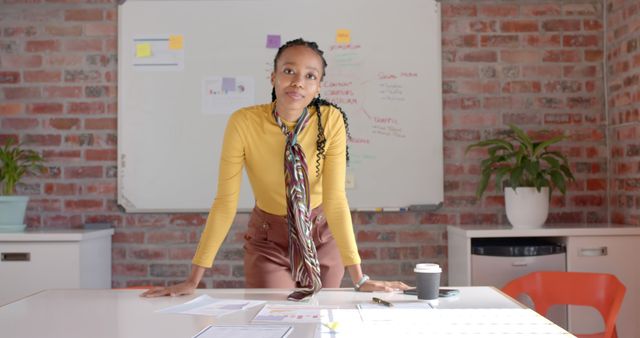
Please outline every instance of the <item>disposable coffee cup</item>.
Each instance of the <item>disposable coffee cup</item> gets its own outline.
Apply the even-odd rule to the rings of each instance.
[[[438,264],[430,263],[422,263],[416,265],[414,272],[416,273],[417,281],[417,298],[423,300],[437,300],[440,283],[440,278],[442,270]]]

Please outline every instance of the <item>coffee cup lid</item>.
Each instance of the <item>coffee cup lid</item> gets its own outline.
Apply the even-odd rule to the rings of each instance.
[[[433,263],[419,263],[421,264],[416,264],[416,266],[414,270],[414,272],[427,273],[441,273],[442,271],[441,267],[437,264]]]

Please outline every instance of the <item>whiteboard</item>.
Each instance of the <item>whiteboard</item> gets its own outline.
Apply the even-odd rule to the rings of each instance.
[[[349,143],[351,160],[347,169],[346,185],[350,208],[357,210],[392,209],[436,205],[443,200],[442,109],[440,13],[438,1],[430,0],[289,0],[183,1],[136,1],[128,0],[118,8],[118,204],[128,212],[203,212],[208,211],[215,196],[223,133],[229,116],[238,107],[269,102],[271,90],[269,79],[279,37],[282,43],[300,37],[317,42],[324,51],[328,66],[321,93],[324,98],[335,102],[347,112],[352,139]],[[239,210],[250,210],[255,204],[245,173],[238,204]]]

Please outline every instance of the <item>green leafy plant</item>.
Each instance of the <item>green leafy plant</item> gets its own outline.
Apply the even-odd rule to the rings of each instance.
[[[21,144],[14,144],[13,140],[9,139],[4,146],[0,148],[0,185],[2,188],[2,195],[10,195],[14,194],[16,185],[22,178],[26,174],[36,174],[44,171],[42,164],[44,160],[37,152],[28,149],[24,149]]]
[[[510,123],[510,132],[504,137],[485,140],[469,145],[466,150],[465,154],[475,148],[486,148],[489,156],[481,162],[481,179],[476,191],[476,196],[480,198],[486,189],[491,177],[495,175],[496,188],[500,192],[503,184],[514,189],[518,187],[534,187],[539,191],[544,187],[549,187],[551,193],[555,187],[565,195],[567,182],[575,181],[565,156],[557,151],[549,151],[549,147],[565,139],[564,135],[554,137],[544,140],[533,140],[521,129]]]

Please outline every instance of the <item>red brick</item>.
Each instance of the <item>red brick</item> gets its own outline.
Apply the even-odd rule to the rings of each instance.
[[[531,35],[527,35],[524,39],[524,45],[532,47],[560,47],[562,43],[561,35],[557,34],[545,34],[543,35],[533,34]]]
[[[6,27],[3,29],[4,37],[9,38],[20,38],[31,37],[37,35],[38,29],[34,26],[28,25],[30,26],[20,26]]]
[[[83,92],[82,87],[76,86],[54,86],[50,87],[44,87],[44,97],[51,98],[79,98],[83,96]]]
[[[584,53],[584,60],[588,62],[598,62],[602,61],[603,57],[603,51],[601,50],[585,50]]]
[[[48,120],[47,125],[48,126],[54,129],[61,130],[66,130],[79,129],[80,125],[80,119],[74,118],[53,118]]]
[[[502,90],[503,93],[538,93],[541,91],[541,87],[540,82],[536,81],[508,81],[503,85]]]
[[[365,265],[367,273],[371,273],[371,275],[380,276],[394,276],[398,274],[400,265],[395,262],[391,263],[368,263]]]
[[[557,16],[561,14],[561,10],[559,5],[551,4],[537,4],[533,5],[524,5],[520,6],[520,14],[524,16]]]
[[[433,242],[437,242],[438,240],[437,234],[435,234],[431,231],[427,230],[415,231],[410,231],[408,230],[404,231],[399,231],[398,242],[417,242],[422,243]]]
[[[32,212],[57,212],[61,211],[61,201],[58,199],[50,199],[35,197],[31,197],[28,206],[28,210]],[[47,224],[45,218],[45,226]]]
[[[493,20],[473,20],[475,21],[471,21],[467,24],[469,24],[468,30],[471,32],[481,33],[496,32],[498,31],[497,26],[497,21]]]
[[[96,70],[65,70],[64,74],[64,78],[65,82],[99,82],[102,76],[100,71]]]
[[[82,35],[82,26],[78,25],[73,26],[61,25],[47,25],[44,29],[47,34],[53,36],[62,37],[73,36],[77,37]]]
[[[451,47],[477,47],[478,45],[477,39],[477,35],[473,35],[469,35],[447,36],[443,36],[442,41],[442,48]]]
[[[477,9],[475,4],[462,4],[442,3],[442,17],[452,18],[455,17],[473,17],[477,16]]]
[[[460,224],[475,224],[473,225],[482,224],[499,224],[498,217],[496,214],[490,213],[461,213],[460,216]]]
[[[429,212],[424,214],[419,220],[419,224],[456,224],[456,215],[452,214],[438,213]]]
[[[76,160],[80,159],[80,154],[81,156],[80,150],[43,150],[43,156],[47,162],[63,161]]]
[[[32,40],[30,41],[26,41],[25,48],[25,52],[34,52],[38,53],[45,52],[53,52],[60,51],[60,40]]]
[[[50,195],[76,195],[79,191],[77,184],[73,183],[45,183],[44,190],[45,194]]]
[[[175,215],[172,215],[169,222],[173,225],[180,226],[201,226],[205,224],[206,220],[206,215],[190,214],[179,214]]]
[[[401,260],[414,260],[420,258],[420,247],[384,247],[380,249],[380,259]]]
[[[376,224],[388,225],[393,224],[415,224],[416,220],[415,219],[415,213],[409,212],[386,212],[382,213],[375,214],[375,220]]]
[[[587,190],[592,191],[605,191],[607,187],[606,179],[587,179]]]
[[[84,55],[62,54],[54,54],[47,56],[47,65],[55,67],[62,67],[69,66],[80,67],[84,65]]]
[[[517,16],[519,11],[519,6],[515,5],[505,4],[487,4],[479,6],[479,12],[480,16],[497,17],[503,18],[504,17],[510,17]]]
[[[27,112],[31,114],[61,114],[63,110],[63,105],[60,103],[34,103],[27,105]]]
[[[563,4],[563,9],[564,15],[589,16],[594,16],[600,14],[600,9],[601,3],[597,3],[585,3],[581,4],[579,3],[575,3]]]
[[[443,65],[443,77],[451,79],[458,78],[478,78],[478,71],[477,67],[471,67],[455,65]]]
[[[88,161],[116,161],[117,157],[117,153],[116,149],[87,149],[85,152],[85,159]]]
[[[43,220],[43,225],[46,227],[74,228],[80,227],[83,225],[82,216],[80,215],[70,215],[65,213],[64,215],[46,215]]]
[[[130,249],[129,252],[128,257],[132,259],[145,260],[165,260],[167,257],[167,250],[162,248],[144,248],[140,249]]]
[[[42,55],[18,55],[4,54],[0,56],[0,61],[2,61],[2,68],[7,69],[37,68],[42,66]]]
[[[563,35],[563,47],[596,47],[600,46],[599,36],[595,35],[587,35],[581,34],[583,35]]]
[[[15,84],[20,82],[20,73],[16,71],[0,71],[0,84]]]
[[[598,67],[594,65],[573,65],[569,66],[563,66],[563,73],[564,77],[571,78],[585,78],[583,77],[591,78],[595,77],[599,74],[598,71]]]
[[[75,167],[64,167],[64,177],[68,179],[73,179],[94,178],[103,178],[103,166],[77,166]]]
[[[148,268],[146,264],[122,263],[112,263],[112,274],[115,276],[128,276],[126,277],[135,276],[147,276],[148,272]],[[115,239],[118,234],[116,233],[113,237],[115,244]]]
[[[572,113],[544,113],[544,124],[578,124],[582,123],[582,117],[580,114]]]
[[[458,125],[471,126],[476,126],[489,127],[497,125],[498,117],[496,113],[490,112],[479,114],[476,111],[471,113],[464,113],[458,114]],[[475,107],[478,109],[480,107]]]
[[[52,146],[60,146],[61,142],[61,135],[50,135],[32,134],[28,134],[24,136],[24,142],[29,144],[41,146],[45,147]]]
[[[575,50],[550,50],[544,51],[543,62],[577,62],[581,61],[580,55],[579,51]]]
[[[577,31],[581,31],[581,21],[576,19],[554,19],[552,20],[547,20],[542,23],[542,29],[545,31],[555,31],[560,32]]]
[[[541,118],[539,114],[535,113],[505,113],[503,116],[503,125],[513,124],[522,126],[523,125],[539,125]]]
[[[99,211],[103,210],[103,204],[104,206],[103,200],[98,200],[85,199],[81,200],[65,200],[64,205],[65,211]]]
[[[157,243],[166,245],[167,244],[179,244],[188,242],[187,236],[184,232],[172,231],[162,231],[160,232],[148,232],[146,236],[146,243],[153,244]]]
[[[34,118],[3,118],[0,125],[1,125],[3,129],[19,130],[23,130],[36,129],[39,127],[39,120]]]
[[[195,247],[177,247],[173,246],[168,248],[168,258],[172,260],[190,260],[194,257],[195,253]],[[223,264],[214,264],[218,266],[217,268],[228,272],[227,274],[230,274],[230,266]]]
[[[584,19],[583,22],[584,30],[589,31],[601,31],[603,27],[603,25],[601,21],[597,19]]]
[[[4,93],[4,98],[8,100],[24,100],[40,98],[41,96],[41,92],[40,88],[34,87],[6,87],[2,89]]]
[[[103,18],[103,9],[73,9],[71,10],[66,10],[64,13],[64,21],[101,21]]]
[[[16,115],[22,113],[24,110],[24,105],[20,103],[0,103],[0,115],[5,116],[12,115]]]
[[[84,32],[86,36],[116,36],[117,32],[117,25],[114,23],[88,23],[84,25]]]
[[[92,119],[86,118],[84,128],[90,130],[115,130],[117,127],[117,122],[116,118],[90,118]]]
[[[117,21],[117,10],[115,9],[105,9],[105,21]]]
[[[358,231],[356,235],[358,241],[367,242],[395,242],[396,237],[396,233],[392,231]]]
[[[499,89],[499,82],[495,81],[460,81],[458,87],[458,93],[465,94],[494,94],[498,93]]]
[[[103,51],[102,44],[103,46],[103,41],[100,39],[84,39],[82,40],[74,39],[72,40],[65,40],[63,47],[65,51],[70,52],[99,52]]]
[[[111,196],[115,194],[117,190],[116,184],[114,182],[110,183],[94,183],[86,184],[81,187],[82,194],[99,195],[104,195]]]
[[[496,51],[488,50],[480,50],[476,51],[470,51],[465,53],[460,56],[460,61],[471,62],[497,62],[497,55]]]
[[[577,207],[596,207],[603,206],[604,204],[604,200],[602,196],[594,195],[579,195],[577,196],[572,196],[571,199],[573,205]]]
[[[480,47],[518,47],[520,43],[519,40],[519,36],[515,35],[483,35],[480,39]]]
[[[67,108],[67,113],[72,114],[101,114],[105,113],[105,106],[104,102],[88,101],[86,102],[69,102]]]
[[[521,64],[532,63],[536,63],[542,61],[542,52],[535,50],[500,50],[500,60],[503,62]]]
[[[47,71],[39,70],[37,71],[24,71],[24,78],[25,82],[45,83],[56,82],[60,82],[61,78],[61,71]]]
[[[538,21],[534,20],[503,20],[500,25],[500,30],[503,32],[515,33],[532,32],[538,32],[539,28]]]

